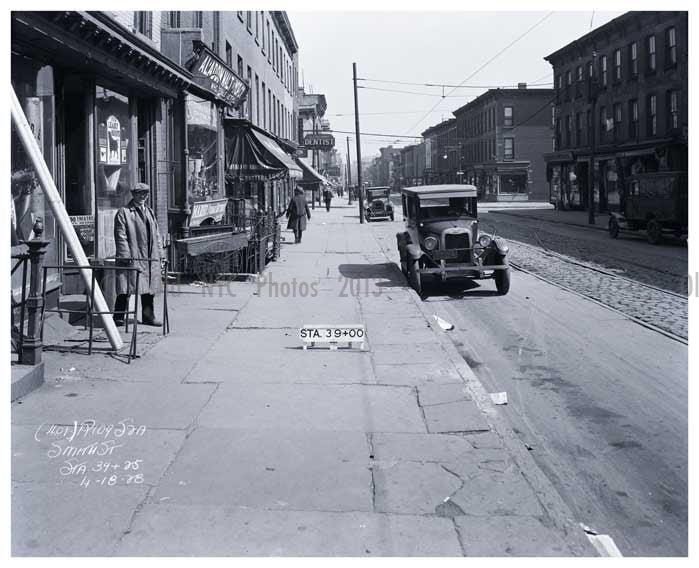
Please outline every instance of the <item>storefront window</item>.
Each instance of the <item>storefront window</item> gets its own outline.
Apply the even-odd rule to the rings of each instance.
[[[36,221],[41,218],[43,225],[42,239],[51,241],[45,257],[45,264],[56,264],[58,259],[57,254],[57,230],[55,220],[31,162],[13,126],[11,132],[11,238],[12,254],[22,252],[26,249],[21,242],[35,238],[33,227]],[[13,53],[11,75],[13,87],[49,170],[54,174],[54,141],[55,129],[53,68]],[[12,285],[21,287],[21,270],[13,276]]]
[[[99,233],[98,238],[99,256],[104,257],[113,256],[116,252],[114,240],[114,218],[118,209],[128,203],[131,197],[132,171],[133,166],[130,148],[132,135],[130,125],[129,98],[121,94],[98,85],[96,89],[95,110],[95,122],[97,130],[96,158],[97,162],[96,180],[97,194],[98,229]]]
[[[218,199],[222,197],[219,193],[218,180],[218,114],[216,105],[212,102],[190,95],[187,104],[186,112],[187,116],[187,130],[189,157],[188,162],[188,192],[193,201]]]
[[[500,186],[500,193],[527,193],[527,174],[523,173],[521,174],[505,174],[501,175]]]

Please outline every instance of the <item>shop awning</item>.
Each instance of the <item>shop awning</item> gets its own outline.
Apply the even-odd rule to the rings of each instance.
[[[304,175],[302,171],[289,155],[284,152],[274,140],[257,129],[248,121],[237,119],[226,119],[225,124],[225,163],[226,179],[234,181],[266,181],[286,178],[299,179]]]
[[[308,184],[319,183],[323,184],[330,185],[329,180],[322,175],[302,158],[297,158],[296,161],[301,167],[303,171],[303,179],[298,183],[303,184]]]

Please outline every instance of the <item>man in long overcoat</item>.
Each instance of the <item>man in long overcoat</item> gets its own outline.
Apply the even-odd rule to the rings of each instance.
[[[161,262],[161,239],[156,218],[152,209],[146,205],[150,190],[148,185],[138,182],[132,190],[132,198],[127,205],[119,209],[115,216],[114,227],[117,263],[124,266],[139,268],[138,291],[136,287],[136,271],[116,271],[116,298],[114,319],[117,325],[123,325],[130,295],[135,293],[141,295],[142,313],[142,323],[146,325],[159,326],[163,324],[156,319],[154,311],[154,295],[162,290]]]
[[[333,197],[332,192],[329,188],[326,188],[323,193],[323,197],[325,202],[327,212],[331,211],[330,210],[332,198]]]
[[[290,201],[286,211],[286,215],[288,219],[287,229],[293,229],[295,237],[295,243],[301,243],[302,233],[306,228],[306,219],[311,219],[310,211],[302,189],[298,188],[294,190],[294,195]]]

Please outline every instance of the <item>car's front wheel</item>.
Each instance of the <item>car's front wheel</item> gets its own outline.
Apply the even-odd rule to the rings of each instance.
[[[419,260],[414,260],[408,259],[409,271],[409,280],[411,285],[419,295],[422,295],[422,282],[421,278]]]
[[[497,291],[500,295],[505,295],[509,292],[510,286],[510,271],[509,267],[504,269],[500,269],[495,271],[494,277]]]

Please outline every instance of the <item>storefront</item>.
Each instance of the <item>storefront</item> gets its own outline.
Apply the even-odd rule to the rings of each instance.
[[[176,183],[180,188],[175,194],[169,211],[170,227],[174,242],[172,263],[179,272],[202,272],[201,263],[215,264],[222,259],[210,259],[207,255],[222,257],[238,250],[247,242],[245,225],[235,221],[227,193],[224,172],[224,117],[228,114],[235,114],[245,101],[248,93],[248,84],[202,42],[194,41],[189,70],[193,80],[178,103],[183,125],[182,134],[174,139],[175,153],[181,155],[184,167]],[[225,263],[231,271],[231,263]]]
[[[130,200],[132,186],[139,181],[151,186],[150,203],[164,229],[170,180],[167,165],[176,161],[166,147],[158,148],[154,141],[159,137],[168,138],[171,125],[167,118],[174,101],[191,79],[150,45],[130,34],[104,14],[95,12],[12,12],[12,84],[28,119],[87,256],[102,259],[115,255],[113,231],[116,211]],[[45,239],[51,241],[44,261],[48,264],[70,263],[71,259],[43,197],[43,193],[13,130],[11,146],[13,226],[12,245],[19,246],[20,241],[31,237],[31,226],[38,217],[43,218]],[[80,284],[66,277],[61,283],[55,272],[47,288],[56,293],[62,282],[64,294],[78,291]]]
[[[332,186],[331,185],[330,181],[321,174],[314,168],[303,158],[298,158],[296,161],[303,171],[303,176],[301,180],[299,180],[298,184],[304,191],[306,199],[309,203],[315,203],[312,199],[322,196],[323,188]]]

